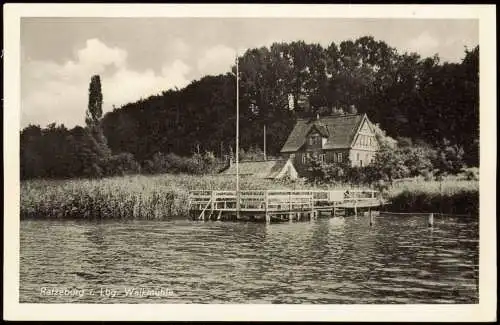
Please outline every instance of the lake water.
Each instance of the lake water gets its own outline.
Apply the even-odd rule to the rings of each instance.
[[[422,303],[478,303],[478,221],[455,218],[435,218],[434,228],[427,228],[425,217],[378,217],[370,228],[368,216],[332,219],[321,219],[309,222],[273,224],[233,222],[149,221],[75,221],[21,220],[20,285],[20,303],[317,303],[321,304]]]

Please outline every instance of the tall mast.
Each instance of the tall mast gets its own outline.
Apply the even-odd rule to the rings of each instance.
[[[236,209],[237,219],[239,216],[240,205],[239,194],[239,74],[238,57],[238,53],[236,53],[236,157]]]
[[[266,154],[266,126],[264,123],[263,134],[263,139],[264,137],[263,142],[264,142],[263,146],[264,150],[263,148],[264,161],[268,160],[267,159]]]

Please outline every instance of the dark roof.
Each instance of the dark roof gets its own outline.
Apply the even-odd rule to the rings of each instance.
[[[302,119],[298,119],[284,146],[282,147],[281,152],[294,152],[300,149],[305,143],[307,135],[314,126],[321,135],[325,136],[328,139],[323,148],[326,149],[331,149],[350,148],[354,139],[354,137],[361,124],[361,123],[366,116],[365,114],[351,114],[347,115],[328,116],[322,117],[318,120]]]
[[[317,130],[320,135],[327,138],[329,137],[328,127],[322,122],[317,120],[318,121],[315,121],[310,129],[311,131],[313,128]]]
[[[275,178],[282,171],[286,164],[287,164],[288,160],[279,159],[279,160],[253,161],[240,161],[238,165],[239,175],[243,176],[246,175],[251,175],[255,176],[259,178]],[[230,167],[220,173],[222,174],[227,175],[236,175],[236,164],[233,163]]]

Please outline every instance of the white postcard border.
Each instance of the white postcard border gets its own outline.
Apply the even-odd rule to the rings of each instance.
[[[4,320],[99,320],[264,320],[321,321],[326,320],[345,321],[495,321],[496,309],[496,169],[496,9],[493,5],[236,5],[197,5],[83,4],[5,4],[4,9],[4,159],[4,262]],[[159,304],[19,304],[19,200],[20,190],[19,163],[20,97],[20,17],[225,17],[378,18],[479,19],[480,45],[480,258],[479,305],[237,305]]]

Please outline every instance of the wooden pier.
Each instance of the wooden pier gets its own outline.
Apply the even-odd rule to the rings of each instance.
[[[312,220],[324,215],[335,217],[351,213],[356,214],[361,210],[375,208],[386,203],[379,198],[378,192],[373,190],[316,190],[312,191],[304,190],[251,190],[229,191],[189,191],[189,207],[190,217],[194,220],[238,220],[276,222],[274,221]]]

